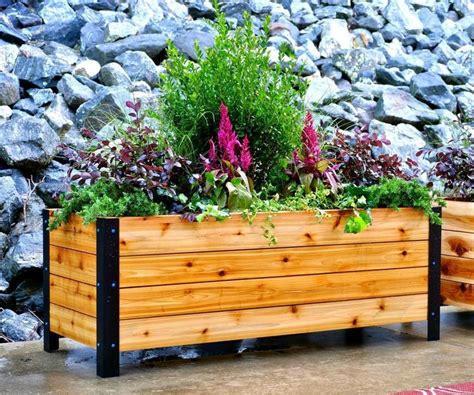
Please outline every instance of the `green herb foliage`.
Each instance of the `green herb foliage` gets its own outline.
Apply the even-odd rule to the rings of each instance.
[[[169,44],[166,66],[167,73],[164,75],[162,104],[157,113],[158,117],[165,119],[164,124],[171,125],[175,139],[173,147],[177,152],[192,159],[196,159],[209,149],[208,140],[215,135],[219,121],[219,107],[222,102],[227,106],[237,135],[241,138],[248,135],[255,162],[253,177],[257,185],[262,185],[266,180],[285,177],[281,169],[288,155],[297,144],[304,114],[302,100],[306,86],[299,77],[294,75],[291,67],[283,68],[279,65],[271,66],[267,49],[269,21],[264,24],[264,34],[256,35],[249,15],[245,16],[243,26],[231,32],[226,22],[224,14],[219,14],[215,27],[219,33],[215,38],[215,45],[207,49],[205,55],[196,44],[197,64],[185,59],[173,45]]]
[[[93,184],[84,186],[72,186],[71,192],[67,195],[67,199],[63,196],[60,201],[62,208],[60,211],[56,212],[50,224],[50,229],[55,229],[63,223],[67,222],[70,216],[75,213],[82,217],[84,224],[94,223],[100,217],[143,216],[149,216],[163,214],[167,212],[162,204],[153,202],[143,190],[128,186],[119,186],[111,181],[107,180],[100,180]]]

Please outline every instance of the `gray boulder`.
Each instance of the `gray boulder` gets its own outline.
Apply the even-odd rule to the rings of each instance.
[[[119,86],[128,87],[132,82],[130,78],[120,64],[113,62],[105,65],[101,68],[99,76],[100,80],[104,86]]]
[[[85,22],[78,18],[72,20],[67,22],[43,24],[38,26],[34,26],[23,30],[28,32],[32,39],[36,41],[55,41],[66,46],[73,47],[78,43],[80,36],[81,29]]]
[[[167,42],[166,44],[167,39],[165,35],[159,34],[143,34],[133,37],[129,37],[110,43],[99,44],[88,50],[87,55],[101,64],[105,64],[111,62],[118,56],[127,51],[140,51],[145,53],[152,58],[156,57],[166,48]]]
[[[443,108],[453,112],[456,110],[457,103],[455,95],[451,92],[446,84],[439,75],[431,72],[427,72],[416,75],[411,81],[410,88],[412,95],[420,100],[437,108]]]
[[[412,77],[416,74],[413,70],[409,69],[401,71],[397,68],[393,68],[377,67],[375,71],[377,81],[382,84],[387,84],[395,86],[408,86],[410,83]]]
[[[17,102],[20,98],[20,88],[19,81],[16,75],[13,74],[0,72],[0,105],[11,105]]]
[[[74,116],[69,109],[65,100],[62,94],[57,94],[50,105],[45,111],[43,115],[49,124],[57,134],[58,136],[62,137],[70,130],[74,127]]]
[[[401,31],[405,33],[421,33],[423,29],[423,25],[417,15],[414,11],[411,5],[405,0],[389,0],[388,5],[384,8],[383,13],[384,17],[395,27]]]
[[[20,48],[21,53],[18,57],[13,71],[20,80],[31,84],[40,88],[45,88],[52,84],[53,79],[65,73],[70,71],[70,66],[62,61],[58,59],[50,57],[40,50],[36,48],[28,46],[24,46]]]
[[[17,57],[19,53],[19,49],[16,45],[7,43],[7,42],[0,40],[0,72],[10,72],[13,68]]]
[[[374,153],[377,155],[385,153],[390,154],[396,154],[405,159],[409,158],[416,159],[416,153],[421,149],[425,147],[426,143],[421,132],[411,125],[401,123],[396,126],[374,120],[369,125],[369,132],[379,135],[385,135],[392,144],[383,147],[374,149]]]
[[[145,81],[152,87],[157,85],[159,81],[159,76],[157,68],[153,61],[146,53],[138,51],[127,51],[115,59],[124,69],[132,81]]]
[[[319,46],[319,50],[322,57],[329,58],[337,51],[343,49],[351,49],[353,44],[353,39],[351,34],[349,33],[346,21],[338,19],[329,19],[324,21],[321,36],[321,40]]]
[[[51,41],[42,46],[41,48],[45,54],[49,56],[60,60],[70,65],[74,64],[78,61],[79,57],[79,53],[75,50],[63,44],[53,41]]]
[[[8,120],[12,115],[12,111],[10,107],[8,106],[0,106],[0,123],[5,120]]]
[[[27,42],[30,38],[30,36],[12,27],[10,27],[0,21],[0,40],[4,40],[11,43],[19,45],[21,45]]]
[[[456,95],[459,109],[461,113],[462,119],[466,122],[474,122],[474,93],[464,91]]]
[[[397,89],[391,88],[393,89],[388,89],[383,92],[376,106],[374,114],[376,119],[380,121],[393,124],[404,123],[419,126],[429,123],[437,123],[439,119],[438,115],[425,104],[419,101],[407,92]]]
[[[67,0],[46,0],[42,3],[38,13],[46,24],[60,24],[68,22],[73,21],[76,17],[74,10],[70,7]]]
[[[97,131],[113,121],[126,119],[129,111],[125,107],[125,103],[128,101],[134,101],[130,93],[127,89],[120,87],[110,88],[104,89],[97,93],[93,99],[85,103],[79,107],[76,113],[76,123],[79,128],[84,127],[88,129]]]
[[[413,55],[407,54],[398,54],[398,55],[391,57],[388,61],[386,65],[387,67],[392,68],[394,67],[403,70],[410,69],[416,72],[421,72],[426,70],[425,63],[421,58]]]
[[[3,276],[1,272],[0,273],[0,293],[3,293],[7,291],[9,287],[9,282],[3,278]],[[2,257],[1,251],[0,250],[0,260]]]
[[[27,341],[38,340],[41,338],[39,331],[42,325],[41,321],[29,312],[18,315],[13,311],[8,309],[0,311],[0,331],[4,336],[13,341]]]
[[[90,53],[88,51],[92,49],[97,45],[101,44],[105,42],[105,34],[104,29],[96,24],[91,22],[92,23],[87,23],[81,28],[80,33],[80,48],[82,53],[86,54]]]
[[[293,0],[290,5],[291,17],[292,22],[299,27],[303,28],[317,21],[317,19],[313,12],[312,8],[308,2],[299,0]]]
[[[20,100],[15,104],[13,108],[20,111],[24,112],[28,114],[33,115],[37,114],[39,110],[39,108],[31,98],[25,98]]]
[[[0,159],[10,166],[22,169],[33,170],[47,166],[51,161],[56,152],[57,147],[59,143],[59,138],[44,119],[40,119],[29,116],[15,117],[4,123],[0,129]]]
[[[49,166],[40,173],[39,177],[44,180],[43,182],[38,185],[37,192],[48,207],[58,207],[57,194],[68,191],[67,182],[67,173],[68,167],[54,160]]]
[[[440,36],[444,33],[442,27],[441,22],[436,14],[427,8],[421,8],[416,12],[419,18],[423,25],[423,32],[426,34],[436,34]]]
[[[143,28],[151,22],[161,22],[164,18],[164,13],[162,8],[161,8],[158,0],[130,0],[129,4],[130,12],[132,17],[132,21]]]
[[[67,103],[72,109],[76,109],[82,104],[94,97],[94,92],[88,87],[82,84],[78,81],[70,74],[65,74],[62,78],[58,83],[57,87],[60,93],[62,93]]]
[[[107,25],[104,31],[104,36],[105,42],[113,42],[118,40],[124,38],[138,34],[139,30],[138,26],[131,22],[126,20],[122,22],[112,22]]]
[[[195,42],[197,42],[200,48],[204,53],[207,48],[214,46],[215,32],[211,31],[210,32],[194,30],[188,30],[190,31],[185,31],[176,35],[173,40],[174,45],[178,48],[179,51],[189,58],[193,60],[197,60],[197,55],[195,49]]]
[[[338,51],[333,57],[334,66],[340,70],[353,82],[360,80],[360,79],[369,75],[375,75],[374,71],[376,68],[378,61],[382,59],[377,59],[377,55],[381,55],[375,51],[360,48],[356,49]],[[383,61],[385,59],[382,55]]]
[[[33,100],[34,104],[40,107],[50,103],[54,100],[55,95],[51,88],[43,89],[34,88],[29,90],[28,89],[28,93],[32,100]]]
[[[0,174],[0,232],[9,232],[11,226],[15,221],[23,205],[23,201],[21,196],[17,189],[15,181],[11,176]],[[2,257],[3,255],[3,246],[2,248]]]
[[[333,80],[327,77],[321,78],[316,78],[312,80],[310,84],[306,93],[305,100],[305,106],[309,107],[320,104],[324,101],[334,96],[339,90],[339,89]]]

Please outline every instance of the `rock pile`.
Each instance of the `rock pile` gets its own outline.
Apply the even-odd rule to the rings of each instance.
[[[123,104],[128,100],[142,100],[149,103],[160,96],[160,77],[169,39],[190,59],[196,58],[193,42],[198,41],[202,48],[212,46],[216,32],[205,20],[214,18],[215,12],[209,0],[0,0],[0,308],[10,308],[0,313],[0,335],[11,340],[37,339],[40,327],[28,310],[41,313],[41,224],[38,219],[41,208],[54,205],[53,192],[63,189],[64,166],[55,160],[55,148],[59,142],[77,146],[84,144],[78,128],[101,129],[112,119],[124,119],[127,113]],[[453,122],[474,123],[474,2],[470,0],[226,0],[221,6],[231,24],[240,24],[244,10],[251,13],[256,30],[260,29],[266,15],[272,20],[269,52],[271,59],[278,59],[279,51],[291,52],[309,83],[305,105],[344,127],[368,123],[370,131],[386,134],[392,141],[391,150],[405,156],[428,144],[445,144],[452,138]]]

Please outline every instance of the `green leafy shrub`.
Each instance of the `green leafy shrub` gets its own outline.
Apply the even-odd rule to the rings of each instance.
[[[278,65],[271,67],[267,47],[269,20],[264,25],[265,35],[255,35],[250,17],[246,15],[244,19],[244,25],[231,32],[228,27],[223,14],[220,14],[215,25],[218,32],[214,46],[207,49],[205,55],[196,44],[197,64],[185,59],[171,43],[168,49],[168,56],[162,89],[163,93],[160,107],[156,115],[164,120],[164,124],[169,125],[175,137],[173,147],[178,153],[195,160],[203,153],[207,151],[209,138],[216,135],[219,118],[219,107],[222,102],[227,106],[237,134],[241,139],[247,134],[254,157],[254,171],[253,178],[258,186],[269,180],[285,176],[281,170],[288,155],[297,145],[304,113],[302,99],[306,86],[299,77],[294,75],[290,67],[285,69]]]

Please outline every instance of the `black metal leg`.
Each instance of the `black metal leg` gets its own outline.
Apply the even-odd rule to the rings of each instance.
[[[120,370],[119,327],[119,219],[98,219],[97,224],[97,349],[97,375],[103,378],[119,376]]]
[[[427,341],[440,340],[440,311],[441,297],[440,293],[441,277],[441,225],[430,224],[429,233],[429,263],[428,306],[428,326]],[[441,215],[441,208],[435,208],[433,209]]]
[[[49,352],[55,351],[59,349],[59,337],[60,336],[50,331],[50,293],[49,282],[50,250],[49,229],[48,231],[49,221],[49,210],[43,210],[43,308],[44,330],[43,336],[44,346],[44,351]]]

